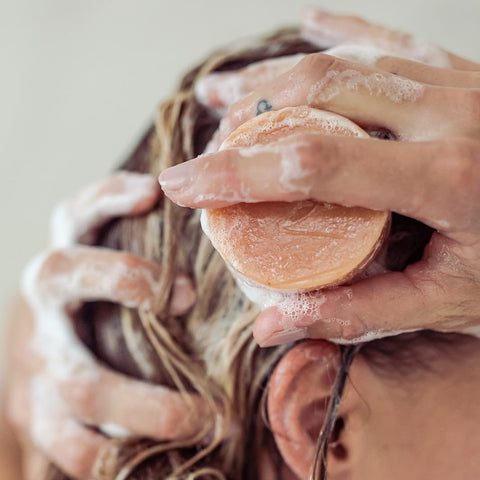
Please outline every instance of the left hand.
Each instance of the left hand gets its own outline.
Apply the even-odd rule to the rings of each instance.
[[[383,274],[352,285],[302,296],[295,314],[287,314],[282,305],[265,310],[257,320],[254,333],[261,345],[272,345],[309,337],[346,342],[417,329],[432,329],[442,331],[478,331],[480,323],[480,159],[480,66],[473,72],[474,63],[446,53],[450,64],[466,70],[433,67],[381,53],[367,56],[367,66],[350,60],[361,60],[361,50],[350,49],[349,61],[321,53],[305,56],[289,71],[263,84],[231,107],[222,122],[216,141],[217,146],[238,126],[257,114],[258,104],[267,102],[274,110],[303,104],[345,115],[365,128],[385,128],[401,141],[390,142],[373,139],[342,138],[311,134],[291,137],[263,147],[231,149],[203,156],[163,172],[160,179],[164,191],[173,201],[195,208],[223,207],[237,202],[290,201],[311,198],[332,203],[393,211],[418,219],[437,230],[420,261],[401,272]],[[374,40],[378,27],[363,22],[359,33]],[[392,32],[390,50],[406,39]],[[238,72],[238,84],[242,83],[243,72]],[[297,170],[291,168],[294,159]]]
[[[35,460],[35,464],[26,465],[28,478],[39,478],[37,459],[44,466],[50,460],[72,477],[84,480],[94,477],[103,466],[99,460],[101,451],[108,446],[108,438],[115,436],[142,436],[164,440],[190,438],[203,430],[210,414],[206,403],[197,395],[143,382],[114,371],[96,359],[78,338],[72,322],[71,313],[83,301],[105,300],[133,308],[152,308],[159,291],[161,266],[155,262],[126,252],[80,244],[91,243],[102,226],[111,219],[148,212],[157,202],[161,192],[154,178],[148,175],[125,172],[117,172],[91,186],[58,207],[53,217],[52,248],[35,257],[24,273],[24,299],[20,299],[12,316],[13,330],[8,342],[14,344],[9,356],[11,373],[8,389],[8,415],[24,445],[24,461]],[[174,282],[170,312],[174,315],[184,314],[195,300],[195,293],[188,277],[178,272]]]

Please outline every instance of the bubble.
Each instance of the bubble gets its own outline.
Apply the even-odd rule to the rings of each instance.
[[[360,88],[366,89],[371,96],[385,96],[393,102],[398,104],[415,102],[422,96],[425,88],[421,83],[412,80],[397,76],[392,76],[377,72],[365,74],[353,69],[349,69],[341,71],[333,70],[327,72],[325,76],[318,82],[312,86],[308,95],[308,102],[313,105],[326,103],[342,93],[346,90],[352,91],[356,91]]]

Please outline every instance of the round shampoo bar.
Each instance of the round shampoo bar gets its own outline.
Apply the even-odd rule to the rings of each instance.
[[[284,291],[306,291],[343,283],[354,277],[373,259],[388,231],[390,215],[385,211],[375,211],[358,207],[346,207],[308,200],[293,202],[283,202],[243,203],[228,207],[204,211],[203,226],[213,244],[233,271],[243,278],[260,285]],[[367,133],[346,118],[327,112],[302,106],[267,112],[248,121],[235,130],[223,144],[221,148],[242,147],[268,143],[293,134],[313,132],[344,136],[368,137]]]

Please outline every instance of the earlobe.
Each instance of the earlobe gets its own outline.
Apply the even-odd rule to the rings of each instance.
[[[325,341],[309,341],[297,345],[285,355],[274,370],[269,384],[268,405],[268,416],[276,443],[284,460],[300,479],[307,479],[315,454],[317,437],[322,426],[339,362],[339,354],[338,347]],[[340,466],[346,454],[345,446],[341,444],[342,426],[341,420],[336,430],[337,440],[330,452],[334,469]],[[333,480],[337,477],[329,475]]]

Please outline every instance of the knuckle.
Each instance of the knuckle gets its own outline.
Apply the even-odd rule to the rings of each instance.
[[[309,176],[306,178],[315,178],[321,176],[322,182],[323,190],[336,180],[339,174],[341,166],[336,149],[338,148],[336,142],[325,136],[306,137],[305,146],[301,149],[300,160],[300,165],[303,171],[308,172]],[[316,185],[317,181],[312,183]]]
[[[306,56],[299,61],[296,66],[292,69],[292,73],[296,76],[298,75],[302,76],[317,78],[319,74],[324,74],[328,71],[337,69],[340,64],[345,62],[337,58],[321,53],[315,53]]]
[[[63,457],[63,468],[67,473],[75,478],[82,479],[90,478],[92,466],[95,460],[96,452],[93,452],[89,446],[82,446],[81,442],[76,442],[64,446],[68,450]]]
[[[370,331],[367,324],[361,316],[355,315],[351,320],[347,321],[339,321],[339,333],[341,339],[348,343],[353,343],[357,342],[361,340],[363,336],[367,335]]]
[[[443,167],[446,177],[451,185],[455,186],[460,196],[464,196],[465,200],[470,203],[473,201],[477,205],[480,198],[480,142],[465,138],[455,139],[455,140],[443,143],[442,148],[443,154],[441,158],[445,159]]]
[[[43,252],[33,257],[24,269],[22,277],[22,288],[27,299],[31,300],[31,295],[50,296],[51,285],[57,276],[67,269],[70,264],[70,261],[63,251],[59,250],[51,250]]]
[[[93,421],[97,416],[97,399],[95,382],[89,381],[74,381],[60,386],[61,393],[64,400],[71,412],[85,421]]]

